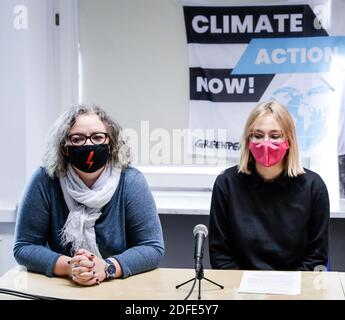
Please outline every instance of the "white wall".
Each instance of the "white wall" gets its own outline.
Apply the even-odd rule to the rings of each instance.
[[[38,165],[44,148],[44,137],[47,130],[56,116],[58,109],[58,100],[55,91],[56,86],[53,42],[52,37],[53,28],[52,1],[38,0],[22,1],[23,9],[20,13],[15,14],[14,9],[19,2],[9,0],[0,2],[0,13],[3,26],[0,30],[1,34],[1,51],[3,56],[0,60],[0,88],[1,92],[0,98],[3,117],[1,125],[4,136],[2,142],[5,151],[0,159],[1,177],[3,182],[0,186],[0,207],[13,207],[17,202],[26,180]],[[23,25],[23,29],[16,29],[13,23],[19,14],[27,17],[27,26]]]
[[[52,1],[39,0],[21,1],[21,11],[14,12],[19,1],[6,0],[0,2],[0,95],[1,123],[0,190],[0,250],[2,257],[0,261],[0,275],[16,264],[12,254],[14,226],[13,220],[4,218],[15,209],[27,179],[35,168],[39,165],[44,146],[44,137],[46,131],[56,116],[59,102],[57,98],[56,87],[53,40],[52,35],[53,30]],[[21,22],[17,20],[20,14],[22,18]]]
[[[76,26],[77,20],[70,16],[76,13],[76,1],[72,0],[11,0],[0,0],[0,109],[1,113],[0,190],[0,275],[15,263],[12,254],[14,223],[14,213],[25,184],[32,173],[41,163],[41,158],[45,148],[45,136],[50,126],[65,107],[77,102],[78,92],[78,80],[76,52]],[[56,27],[54,19],[55,12],[60,12],[62,16],[61,27]]]
[[[61,104],[70,106],[72,101],[77,102],[78,91],[76,92],[78,77],[77,70],[73,70],[73,60],[77,67],[77,61],[73,55],[76,51],[70,40],[72,26],[66,23],[72,19],[64,14],[67,10],[70,16],[77,1],[45,0],[24,0],[20,2],[21,7],[17,7],[18,1],[7,0],[0,2],[0,90],[1,126],[2,130],[1,137],[2,150],[0,160],[0,173],[1,177],[0,192],[0,210],[14,208],[17,203],[26,181],[35,169],[40,165],[45,146],[45,137],[48,130],[63,108]],[[63,12],[60,27],[55,26],[55,12]],[[27,24],[18,22],[18,17],[23,17]],[[65,34],[60,34],[61,26]],[[62,58],[59,51],[63,52]],[[13,12],[18,8],[19,12]],[[63,35],[68,33],[68,37]]]
[[[2,136],[1,142],[2,148],[0,160],[0,175],[2,183],[0,185],[0,207],[13,207],[18,195],[22,188],[25,180],[26,162],[25,164],[26,152],[25,123],[25,88],[23,78],[24,75],[25,61],[24,49],[25,45],[25,31],[18,31],[14,29],[13,24],[14,17],[13,12],[16,2],[14,1],[2,1],[0,4],[0,93],[1,124]]]
[[[80,43],[82,58],[82,101],[97,103],[107,108],[113,116],[119,120],[122,126],[140,130],[140,120],[149,120],[151,128],[185,128],[188,124],[188,75],[186,42],[182,8],[178,0],[165,1],[159,0],[133,1],[105,0],[98,1],[88,0],[80,0]]]

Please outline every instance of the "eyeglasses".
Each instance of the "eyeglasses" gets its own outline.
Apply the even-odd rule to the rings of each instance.
[[[268,134],[267,135],[262,132],[251,132],[249,136],[250,141],[257,144],[263,142],[266,136],[267,136],[269,141],[272,143],[279,143],[284,141],[284,137],[283,133],[278,131],[277,133],[276,131]]]
[[[85,144],[88,139],[95,145],[104,144],[108,136],[108,134],[103,132],[96,132],[92,134],[88,136],[87,136],[83,134],[73,134],[68,136],[69,140],[73,146],[81,146]]]

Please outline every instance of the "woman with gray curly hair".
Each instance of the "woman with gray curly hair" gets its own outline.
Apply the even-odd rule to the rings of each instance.
[[[98,106],[78,106],[70,109],[59,117],[49,133],[46,153],[43,158],[43,166],[36,171],[26,187],[19,206],[14,249],[14,255],[18,263],[24,265],[31,271],[44,273],[48,276],[69,276],[78,284],[87,286],[97,284],[106,279],[122,278],[155,268],[164,254],[164,247],[161,227],[153,197],[142,173],[129,165],[129,149],[121,137],[121,128]]]

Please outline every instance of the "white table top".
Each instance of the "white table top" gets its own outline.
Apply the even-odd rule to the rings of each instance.
[[[40,295],[70,299],[99,299],[122,300],[181,300],[185,298],[191,287],[191,283],[176,290],[176,285],[193,277],[196,273],[191,269],[169,269],[161,268],[122,279],[102,282],[100,286],[82,287],[75,284],[68,279],[59,277],[49,278],[44,275],[28,272],[20,268],[13,268],[0,278],[0,287]],[[302,272],[301,287],[301,293],[297,295],[285,295],[254,293],[238,293],[243,271],[239,270],[209,270],[204,270],[205,277],[223,285],[225,289],[220,289],[213,284],[204,280],[202,284],[202,300],[268,300],[272,299],[295,300],[344,300],[345,298],[339,272]],[[0,294],[0,299],[19,299],[14,297]],[[191,296],[192,300],[197,299],[197,286]]]

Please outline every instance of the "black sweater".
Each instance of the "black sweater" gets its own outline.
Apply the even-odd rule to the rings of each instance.
[[[209,237],[210,259],[212,267],[217,269],[308,270],[312,270],[319,265],[326,265],[328,257],[328,240],[329,218],[330,213],[328,192],[325,184],[319,175],[309,170],[305,170],[306,174],[291,179],[284,173],[272,182],[266,182],[255,172],[249,175],[237,172],[237,166],[228,169],[218,176],[215,182],[212,197],[209,228]]]

